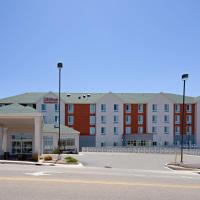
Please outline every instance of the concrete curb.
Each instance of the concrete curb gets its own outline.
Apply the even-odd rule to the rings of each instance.
[[[186,171],[191,171],[200,172],[200,167],[198,166],[186,164],[179,164],[181,165],[177,164],[165,164],[165,166],[173,170]]]

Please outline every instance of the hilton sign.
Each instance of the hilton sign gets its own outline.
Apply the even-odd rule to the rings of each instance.
[[[58,99],[56,98],[49,97],[45,97],[44,99],[44,103],[45,103],[49,104],[47,103],[52,104],[58,103]]]

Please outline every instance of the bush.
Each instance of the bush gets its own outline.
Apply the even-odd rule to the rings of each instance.
[[[78,160],[70,156],[69,157],[65,157],[66,163],[69,164],[78,164]]]
[[[33,153],[32,156],[32,161],[38,162],[38,157],[39,159],[38,153]]]
[[[52,153],[55,154],[59,154],[59,150],[58,149],[54,149]]]
[[[51,155],[45,155],[44,158],[45,161],[51,161],[53,159]]]

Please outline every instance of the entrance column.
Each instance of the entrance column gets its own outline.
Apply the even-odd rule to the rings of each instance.
[[[34,144],[35,152],[33,153],[37,153],[39,156],[40,152],[40,144],[41,140],[40,142],[41,127],[41,118],[39,117],[35,117],[35,137]]]
[[[8,146],[7,148],[8,142],[8,135],[7,134],[8,128],[3,128],[3,134],[2,147],[3,152],[7,152],[8,150]]]

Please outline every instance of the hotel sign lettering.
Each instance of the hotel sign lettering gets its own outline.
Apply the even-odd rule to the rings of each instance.
[[[53,104],[58,103],[58,99],[57,98],[49,97],[45,97],[44,99],[44,103],[46,103]]]

